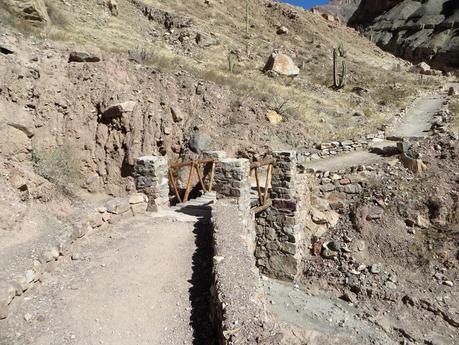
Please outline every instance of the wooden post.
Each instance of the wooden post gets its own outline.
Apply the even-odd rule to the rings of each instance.
[[[212,164],[210,177],[209,182],[208,191],[211,192],[213,187],[213,182],[215,174],[215,168],[216,164],[214,160],[211,164]]]
[[[176,184],[175,178],[172,173],[172,171],[173,170],[169,169],[168,174],[169,174],[169,178],[171,182],[176,196],[179,202],[182,203],[182,200]]]
[[[263,200],[263,204],[266,203],[268,190],[271,181],[272,169],[272,163],[268,165],[266,180],[264,193]]]
[[[194,163],[190,163],[192,164],[189,164],[190,168],[190,171],[189,176],[185,193],[183,200],[183,202],[184,202],[188,201],[189,195],[191,191],[192,181],[192,180],[194,169],[193,170]]]
[[[193,163],[193,166],[196,171],[202,188],[204,192],[207,192],[206,187],[204,183],[203,177],[200,170],[200,164],[198,163]]]
[[[258,168],[255,168],[255,175],[257,186],[258,193],[260,205],[263,205],[263,202],[261,188],[259,181],[258,170]]]

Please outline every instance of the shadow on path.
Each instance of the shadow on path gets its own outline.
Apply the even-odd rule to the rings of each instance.
[[[211,208],[210,204],[195,206],[190,205],[182,207],[177,211],[190,215],[197,216],[199,220],[195,225],[194,230],[196,249],[192,257],[192,267],[193,273],[190,281],[191,285],[189,292],[189,296],[192,308],[190,322],[193,329],[193,345],[216,345],[216,340],[215,332],[210,315],[210,305],[211,297],[210,292],[212,280],[212,257],[213,259],[211,225],[210,221],[211,215]]]

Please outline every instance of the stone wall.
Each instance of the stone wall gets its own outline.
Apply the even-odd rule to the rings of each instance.
[[[305,250],[307,238],[304,225],[308,218],[310,204],[308,182],[306,175],[298,173],[297,164],[298,160],[296,151],[282,151],[273,153],[274,165],[273,163],[272,186],[269,196],[272,200],[272,206],[258,215],[256,219],[256,228],[257,244],[255,254],[258,266],[264,274],[281,279],[293,280],[301,271],[301,264]]]
[[[213,319],[217,329],[219,345],[236,344],[250,344],[277,345],[282,343],[282,337],[279,326],[271,320],[265,308],[266,301],[264,295],[260,294],[261,281],[259,272],[256,267],[252,249],[251,238],[246,235],[250,232],[246,227],[251,220],[246,217],[247,213],[242,211],[236,199],[220,199],[212,207],[213,241],[214,248],[212,298],[211,306]]]

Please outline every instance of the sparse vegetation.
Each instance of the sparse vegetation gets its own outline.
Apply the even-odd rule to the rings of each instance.
[[[59,146],[59,147],[47,149],[35,148],[32,153],[32,159],[35,172],[53,183],[59,188],[63,190],[68,190],[70,185],[79,183],[80,177],[79,163],[72,149],[66,146]]]

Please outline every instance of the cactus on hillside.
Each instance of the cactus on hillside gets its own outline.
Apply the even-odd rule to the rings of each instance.
[[[333,48],[333,70],[334,84],[335,88],[339,89],[343,88],[346,84],[347,80],[347,72],[346,51],[341,43],[338,48]]]
[[[230,73],[234,73],[235,62],[234,59],[234,55],[231,51],[228,55],[228,65],[229,71]]]

